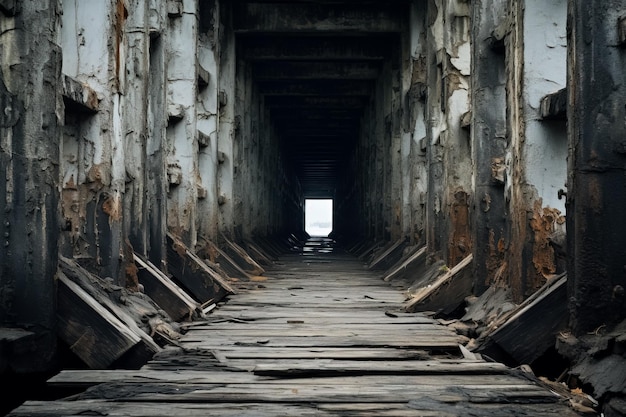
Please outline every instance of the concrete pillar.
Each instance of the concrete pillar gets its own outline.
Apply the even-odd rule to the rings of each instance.
[[[198,167],[199,171],[198,186],[198,202],[196,223],[199,236],[205,237],[212,241],[217,241],[218,235],[218,213],[219,209],[217,175],[219,165],[223,159],[218,152],[218,132],[220,119],[219,112],[219,90],[218,86],[220,53],[219,32],[221,30],[220,11],[221,4],[216,0],[199,2],[198,72],[202,72],[197,79],[203,79],[205,85],[198,85],[197,112],[197,124],[199,139],[199,153]]]
[[[450,266],[454,266],[472,252],[472,237],[470,231],[470,198],[472,186],[472,165],[468,130],[463,125],[463,121],[469,111],[470,41],[470,6],[464,1],[436,1],[429,3],[427,38],[427,121],[426,148],[428,159],[427,242],[430,253],[436,254]]]
[[[566,69],[566,1],[562,0],[546,3],[539,0],[526,0],[525,2],[511,1],[506,28],[505,46],[507,77],[507,135],[510,141],[506,159],[505,194],[511,226],[511,236],[506,261],[508,268],[508,282],[515,300],[519,302],[537,290],[552,276],[563,271],[563,265],[558,266],[557,251],[561,251],[565,233],[565,202],[559,198],[559,189],[566,187],[567,143],[565,120],[544,119],[541,112],[541,102],[544,97],[565,87]]]
[[[408,29],[403,35],[403,45],[402,49],[403,59],[402,84],[403,110],[400,153],[401,157],[401,169],[402,193],[401,197],[402,217],[402,232],[408,237],[410,244],[424,244],[424,230],[425,214],[423,200],[425,199],[427,183],[426,166],[426,154],[422,151],[421,144],[425,142],[426,129],[424,120],[425,82],[426,75],[424,66],[425,54],[425,19],[426,2],[415,1],[411,4],[410,11]]]
[[[145,187],[148,191],[146,197],[147,210],[148,248],[148,258],[154,264],[166,270],[167,195],[169,186],[168,182],[166,158],[167,146],[166,140],[167,112],[166,83],[166,60],[165,19],[167,15],[163,9],[165,3],[157,2],[149,9],[150,19],[149,29],[151,34],[148,47],[149,64],[147,87],[148,91],[147,106],[146,159]]]
[[[55,32],[60,14],[58,1],[41,1],[3,2],[0,7],[0,129],[0,209],[2,213],[0,227],[0,326],[20,327],[34,333],[32,350],[23,357],[17,353],[11,360],[11,368],[19,373],[45,372],[53,369],[56,351],[55,312],[55,277],[58,256],[59,208],[58,188],[59,170],[59,147],[63,109],[60,79],[62,60]]]
[[[226,1],[220,0],[220,22],[224,29],[218,41],[219,43],[220,57],[218,67],[218,87],[219,125],[217,140],[217,148],[221,159],[217,174],[217,190],[219,209],[218,218],[220,232],[232,238],[234,221],[233,214],[233,181],[234,161],[233,141],[235,133],[235,87],[236,65],[235,35],[233,31],[233,22],[232,9]]]
[[[504,190],[504,166],[507,149],[506,126],[505,56],[500,46],[500,41],[494,38],[493,33],[497,26],[504,21],[506,0],[472,0],[472,30],[471,39],[472,49],[471,86],[470,90],[472,107],[471,119],[471,149],[474,165],[474,192],[472,208],[472,231],[475,286],[475,293],[480,294],[492,283],[506,277],[506,265],[504,260],[508,243],[509,230],[506,220],[506,208]]]
[[[196,220],[197,214],[198,140],[196,117],[197,90],[198,84],[197,75],[198,6],[196,1],[187,0],[167,3],[173,10],[168,10],[167,51],[167,100],[168,122],[167,131],[168,149],[167,160],[169,185],[168,202],[168,229],[177,235],[190,247],[195,247],[197,240]]]
[[[122,2],[113,3],[89,1],[63,0],[62,25],[59,38],[63,51],[62,75],[74,80],[75,84],[80,85],[93,96],[88,110],[74,103],[65,106],[63,136],[60,142],[60,174],[61,204],[64,226],[60,238],[60,250],[65,256],[83,258],[98,275],[120,279],[120,251],[122,239],[122,197],[125,190],[126,177],[124,156],[125,146],[122,123],[123,116],[120,97],[125,86],[125,62],[123,58],[127,49],[124,34],[127,11]]]
[[[150,79],[149,75],[150,54],[149,11],[147,0],[133,0],[126,3],[126,20],[123,28],[124,38],[123,45],[126,50],[125,69],[124,84],[120,86],[120,110],[123,151],[124,182],[123,195],[123,228],[122,235],[127,238],[135,252],[146,255],[148,251],[149,228],[147,226],[149,209],[147,196],[155,192],[146,188],[149,171],[146,165],[146,147],[148,127],[148,96]]]
[[[569,173],[567,194],[568,208],[567,222],[568,238],[568,288],[571,316],[571,325],[575,332],[581,334],[604,324],[609,325],[626,318],[625,290],[626,286],[626,182],[625,174],[626,154],[626,109],[624,99],[626,95],[626,49],[625,28],[626,4],[620,0],[593,1],[569,0],[568,76],[568,99]]]

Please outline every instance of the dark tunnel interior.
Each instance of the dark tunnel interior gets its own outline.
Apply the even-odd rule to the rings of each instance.
[[[408,25],[403,20],[408,14],[408,5],[405,1],[381,2],[342,1],[314,2],[299,1],[281,2],[277,8],[275,2],[241,1],[233,4],[233,24],[235,29],[238,72],[243,67],[269,116],[275,137],[278,141],[286,168],[298,179],[300,199],[315,198],[329,198],[335,200],[335,224],[346,228],[345,232],[365,233],[363,226],[352,223],[362,212],[364,189],[371,178],[361,171],[372,166],[355,162],[365,154],[371,162],[380,157],[371,153],[388,151],[384,142],[373,145],[370,141],[384,141],[389,135],[393,98],[384,86],[395,85],[392,77],[400,78],[402,33]],[[342,16],[342,24],[326,23],[328,16]],[[380,20],[372,22],[371,16],[379,16]]]

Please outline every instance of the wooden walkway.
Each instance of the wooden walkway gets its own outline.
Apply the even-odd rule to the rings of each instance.
[[[82,392],[56,401],[28,401],[12,412],[11,416],[58,416],[81,415],[135,416],[339,416],[578,416],[561,399],[521,373],[494,362],[464,358],[459,346],[463,339],[426,315],[403,313],[404,296],[401,289],[391,286],[353,257],[312,242],[302,254],[286,255],[262,277],[240,285],[241,291],[211,312],[206,321],[190,323],[179,348],[167,349],[139,370],[63,371],[48,382],[59,388],[77,388]]]

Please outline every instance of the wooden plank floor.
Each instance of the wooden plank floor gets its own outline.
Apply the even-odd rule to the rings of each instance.
[[[403,293],[366,268],[362,262],[338,250],[322,249],[318,242],[303,253],[286,255],[260,279],[239,284],[241,291],[213,311],[206,321],[190,323],[179,348],[167,349],[139,370],[63,371],[48,382],[55,387],[81,389],[81,393],[55,401],[28,401],[12,412],[11,416],[42,416],[93,415],[122,416],[376,416],[577,416],[562,399],[521,374],[498,363],[463,358],[459,348],[464,339],[425,315],[402,313]]]

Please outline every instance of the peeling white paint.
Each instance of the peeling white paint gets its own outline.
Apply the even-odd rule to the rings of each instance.
[[[564,122],[553,122],[541,121],[539,111],[541,98],[566,86],[566,77],[567,48],[565,44],[567,0],[559,0],[547,2],[539,0],[526,0],[524,23],[524,44],[528,47],[524,47],[524,95],[526,103],[525,126],[525,166],[524,170],[526,181],[536,189],[545,206],[556,208],[565,214],[565,199],[558,199],[558,189],[564,189],[567,176],[567,134]]]

